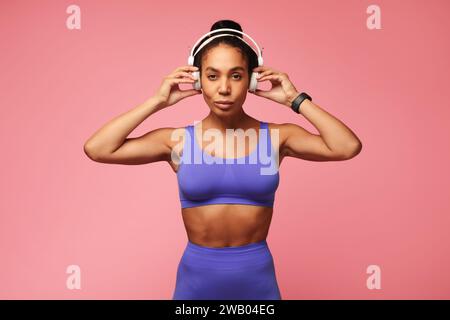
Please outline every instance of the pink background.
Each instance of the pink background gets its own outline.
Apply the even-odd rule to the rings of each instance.
[[[131,109],[153,95],[165,75],[187,63],[189,47],[219,19],[234,19],[264,48],[265,65],[287,73],[298,90],[308,92],[316,103],[348,125],[363,142],[363,150],[356,158],[341,162],[314,162],[287,157],[283,162],[268,243],[274,257],[277,276],[283,299],[450,299],[449,138],[450,134],[449,81],[449,1],[375,1],[381,8],[382,30],[368,30],[366,9],[374,1],[286,1],[256,2],[228,1],[220,7],[212,1],[75,1],[81,7],[81,30],[66,29],[67,8],[73,1],[21,1],[1,1],[0,8],[1,57],[0,62],[1,108],[0,299],[108,299],[172,299],[177,267],[187,240],[182,220],[175,173],[166,162],[133,166],[100,164],[87,159],[82,146],[91,134],[110,119]],[[194,96],[149,117],[129,136],[138,136],[158,127],[187,125],[206,116],[209,109],[201,96]],[[244,109],[259,120],[279,123],[293,122],[317,134],[310,122],[289,109],[263,98],[248,94]],[[73,263],[81,268],[81,290],[68,290],[66,268]],[[368,290],[366,268],[373,264],[381,267],[381,290]]]

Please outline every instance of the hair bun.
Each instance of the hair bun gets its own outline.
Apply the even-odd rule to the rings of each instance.
[[[236,22],[232,20],[219,20],[213,24],[210,31],[211,31],[224,28],[234,29],[243,32],[242,28],[239,23]],[[222,32],[217,32],[211,35],[213,35],[213,36],[224,33],[228,33],[236,35],[242,38],[244,37],[241,33],[230,31],[220,31]]]

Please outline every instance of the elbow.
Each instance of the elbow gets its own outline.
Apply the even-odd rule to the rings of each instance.
[[[98,153],[96,153],[94,148],[87,142],[86,142],[83,149],[86,156],[93,161],[98,162],[100,162],[100,158],[98,155]]]
[[[345,153],[344,154],[344,160],[347,160],[355,157],[361,152],[362,148],[362,144],[359,140],[358,142],[349,147]]]
[[[91,140],[88,140],[84,145],[83,149],[87,157],[93,161],[101,163],[111,163],[113,152],[110,151],[100,144]]]
[[[340,161],[352,159],[360,153],[362,149],[362,144],[359,142],[347,146],[346,148],[343,148],[338,151],[333,152],[333,160]]]

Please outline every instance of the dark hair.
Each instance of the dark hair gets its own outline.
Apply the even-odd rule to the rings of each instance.
[[[214,39],[206,45],[195,55],[194,60],[194,66],[198,66],[201,71],[202,61],[202,57],[211,49],[217,46],[222,43],[238,49],[241,53],[246,61],[247,61],[249,81],[253,69],[258,66],[258,57],[254,50],[250,47],[243,41],[236,38],[232,36],[222,36]],[[213,24],[210,31],[223,28],[228,28],[237,30],[243,32],[240,24],[232,20],[219,20]],[[236,35],[243,39],[243,35],[237,32],[229,31],[221,31],[212,34],[206,37],[194,48],[194,53],[199,46],[200,46],[211,37],[221,34],[227,33]],[[250,40],[246,40],[246,42],[253,46],[255,45]]]

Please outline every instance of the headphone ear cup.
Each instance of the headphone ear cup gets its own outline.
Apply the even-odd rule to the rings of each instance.
[[[249,91],[251,92],[255,92],[257,88],[257,75],[260,73],[256,72],[252,72],[249,85]]]
[[[195,82],[193,84],[193,88],[196,90],[201,90],[200,73],[199,71],[194,71],[192,74],[195,79]]]

